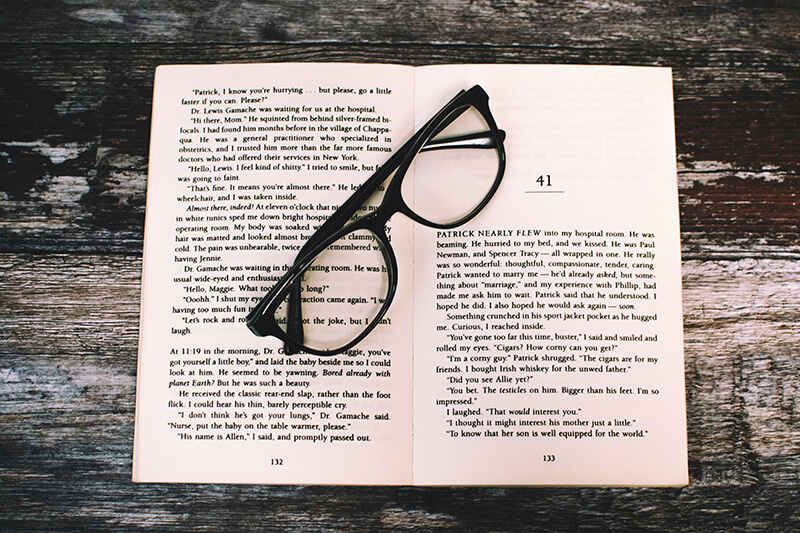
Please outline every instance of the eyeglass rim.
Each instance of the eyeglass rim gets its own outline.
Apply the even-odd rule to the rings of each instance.
[[[409,148],[409,152],[395,172],[395,176],[387,187],[385,201],[397,201],[400,205],[395,208],[395,212],[401,212],[416,222],[426,226],[438,229],[450,229],[458,227],[470,221],[482,211],[491,200],[499,188],[505,173],[506,161],[504,142],[505,132],[498,128],[488,107],[488,94],[483,101],[485,105],[484,109],[470,102],[455,107],[442,118],[447,119],[462,108],[466,111],[469,107],[473,107],[479,112],[486,122],[494,142],[493,148],[497,154],[498,160],[498,166],[493,182],[480,202],[474,206],[472,210],[455,221],[447,222],[439,222],[433,221],[421,215],[409,207],[401,191],[401,187],[407,176],[408,169],[427,143],[443,129],[432,128],[426,136],[420,136],[416,143]]]
[[[374,215],[370,214],[349,224],[319,243],[298,262],[294,264],[275,286],[274,285],[263,299],[269,301],[258,320],[247,321],[248,326],[257,336],[274,336],[295,348],[318,356],[334,356],[345,352],[363,340],[380,322],[387,312],[395,296],[398,283],[397,275],[398,269],[396,257],[382,223]],[[384,303],[362,332],[351,341],[340,347],[329,350],[323,350],[309,346],[295,338],[280,326],[275,317],[275,313],[296,282],[328,247],[348,234],[360,230],[366,230],[373,234],[378,244],[387,268],[388,286]]]

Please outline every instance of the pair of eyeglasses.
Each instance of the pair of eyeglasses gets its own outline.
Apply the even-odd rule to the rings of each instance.
[[[284,342],[285,354],[301,352],[324,356],[341,354],[358,344],[380,324],[389,308],[397,290],[397,261],[386,231],[387,221],[398,211],[424,226],[441,229],[455,228],[473,219],[489,202],[499,187],[505,171],[504,131],[498,128],[488,106],[488,94],[478,85],[460,92],[428,121],[328,218],[306,242],[288,271],[247,316],[246,323],[257,336],[274,336]],[[375,193],[383,191],[383,197],[376,209],[365,205]]]

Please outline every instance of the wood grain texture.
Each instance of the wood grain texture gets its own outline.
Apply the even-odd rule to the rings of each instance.
[[[237,43],[260,42],[405,43],[476,43],[484,45],[531,44],[542,47],[568,47],[635,48],[646,42],[654,49],[676,48],[697,49],[773,50],[797,44],[796,1],[714,0],[675,3],[634,0],[561,2],[516,0],[398,0],[344,0],[340,2],[279,0],[256,0],[248,3],[229,0],[201,0],[190,4],[176,1],[155,2],[151,0],[133,3],[116,0],[101,0],[44,2],[40,0],[5,7],[0,32],[8,42],[120,42]]]
[[[128,45],[114,44],[20,45],[5,45],[9,59],[0,69],[7,96],[0,105],[0,170],[6,178],[0,181],[0,209],[7,215],[0,220],[0,251],[140,254],[143,226],[153,71],[158,64],[273,61],[350,61],[422,64],[457,62],[658,64],[674,68],[676,127],[684,254],[686,258],[800,257],[800,216],[797,209],[800,162],[800,81],[796,56],[784,58],[770,70],[759,70],[760,52],[722,52],[697,55],[687,52],[658,53],[645,58],[629,51],[603,52],[596,50],[542,50],[537,48],[452,45],[354,46],[332,45]],[[768,78],[782,79],[766,86]]]
[[[226,529],[303,528],[313,531],[393,529],[397,530],[444,529],[479,531],[533,529],[573,531],[577,523],[590,530],[788,531],[800,526],[797,479],[800,472],[800,442],[798,438],[800,302],[800,264],[790,260],[685,261],[683,272],[690,485],[684,489],[295,487],[176,485],[135,485],[130,483],[141,260],[117,255],[94,256],[0,254],[5,279],[0,291],[0,323],[5,324],[0,344],[0,398],[4,410],[0,422],[0,502],[0,529],[50,529],[58,516],[57,529],[108,529],[222,526]]]
[[[140,530],[467,531],[800,531],[800,383],[800,208],[800,1],[708,0],[702,2],[477,0],[328,2],[287,0],[123,2],[119,0],[47,1],[9,2],[0,9],[0,344],[0,531]],[[130,483],[142,242],[153,73],[159,63],[341,61],[422,64],[472,62],[660,65],[673,67],[678,175],[683,251],[684,310],[690,486],[680,489],[562,488],[291,487],[203,485],[137,485]]]

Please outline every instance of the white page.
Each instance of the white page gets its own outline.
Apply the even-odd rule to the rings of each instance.
[[[440,98],[479,83],[486,89],[497,124],[506,131],[507,171],[498,192],[484,212],[453,235],[426,228],[415,230],[414,483],[423,484],[679,485],[687,482],[685,410],[683,374],[680,257],[671,80],[669,69],[615,67],[459,65],[416,69],[417,118],[428,117],[440,104]],[[436,309],[446,301],[447,293],[456,293],[455,310]],[[478,284],[474,288],[456,288],[462,282]],[[454,250],[464,257],[440,255]],[[453,289],[442,288],[441,282],[454,283]],[[437,248],[437,243],[464,248]],[[490,277],[466,277],[469,272]]]
[[[243,323],[244,317],[293,260],[304,239],[388,157],[385,151],[369,151],[369,146],[395,150],[413,129],[413,70],[396,66],[325,64],[276,64],[160,67],[156,77],[148,186],[134,461],[135,481],[303,483],[409,483],[411,479],[411,264],[402,264],[397,295],[386,322],[349,354],[328,358],[302,354],[286,357],[277,338],[256,338]],[[401,220],[391,228],[392,244],[401,261],[410,256],[410,226]]]

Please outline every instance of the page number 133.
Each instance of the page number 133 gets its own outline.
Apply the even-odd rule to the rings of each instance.
[[[543,457],[543,462],[555,462],[556,460],[556,455],[552,454],[544,454]]]

